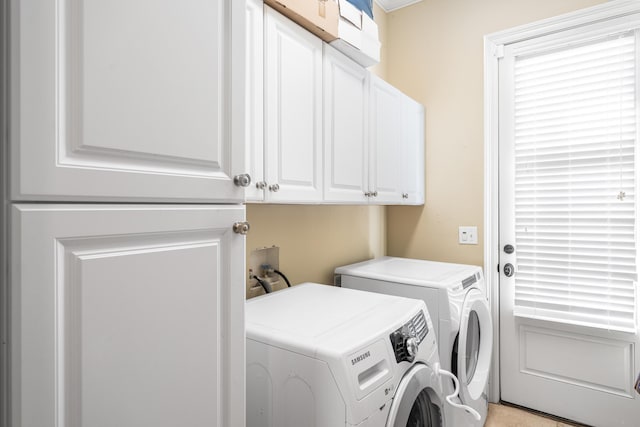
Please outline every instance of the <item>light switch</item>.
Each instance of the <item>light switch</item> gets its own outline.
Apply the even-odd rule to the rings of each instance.
[[[477,230],[477,226],[459,226],[459,243],[464,244],[477,245],[478,243]]]

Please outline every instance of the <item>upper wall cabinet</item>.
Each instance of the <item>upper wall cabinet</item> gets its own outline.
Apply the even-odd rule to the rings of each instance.
[[[248,201],[262,201],[275,203],[406,204],[424,204],[424,110],[422,106],[295,23],[257,0],[246,0],[246,60],[248,73],[246,77],[246,162],[253,180],[246,193]]]
[[[400,204],[402,200],[401,183],[401,166],[403,145],[402,134],[403,120],[402,122],[403,101],[405,97],[400,91],[377,76],[371,75],[370,106],[370,149],[369,192],[373,202],[383,204]]]
[[[403,204],[414,205],[422,205],[425,201],[425,166],[424,150],[425,138],[424,134],[425,124],[425,111],[423,106],[412,99],[405,96],[403,100],[402,127],[402,147],[401,180],[400,189],[402,194]]]
[[[242,202],[245,188],[234,185],[234,176],[244,174],[244,114],[230,114],[244,111],[244,73],[245,1],[229,0],[220,1],[198,0],[183,2],[171,1],[115,0],[98,2],[34,0],[28,1],[11,0],[11,5],[10,88],[11,118],[11,196],[13,200],[73,200],[122,201],[127,200],[205,202]]]
[[[369,72],[330,46],[326,43],[324,54],[324,201],[334,203],[368,203],[369,199],[366,194],[368,190],[369,161],[368,156],[368,124]]]
[[[246,34],[246,56],[245,113],[246,163],[252,181],[246,189],[246,201],[260,201],[264,200],[266,184],[264,173],[264,73],[264,9],[263,0],[246,0],[246,22],[245,26]]]
[[[265,84],[264,88],[265,106],[265,165],[266,201],[298,203],[322,201],[322,41],[268,6],[265,10]]]

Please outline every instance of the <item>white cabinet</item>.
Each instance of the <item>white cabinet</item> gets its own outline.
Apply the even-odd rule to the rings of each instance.
[[[409,205],[420,205],[424,204],[425,198],[424,194],[425,182],[425,164],[424,151],[425,139],[424,135],[425,121],[425,112],[424,108],[421,104],[406,96],[403,97],[402,129],[402,154],[401,181],[400,188],[402,195],[402,203]]]
[[[328,203],[415,204],[424,204],[424,107],[381,79],[371,74],[348,58],[327,45],[324,52],[324,201]]]
[[[244,220],[244,206],[114,205],[75,205],[16,204],[11,209],[12,234],[11,281],[11,380],[10,384],[11,425],[16,427],[93,426],[139,427],[210,426],[221,427],[245,425],[244,336],[244,237],[232,232],[232,223]]]
[[[11,198],[15,200],[131,201],[242,202],[245,189],[233,185],[233,177],[244,172],[244,115],[231,112],[244,112],[244,1],[228,0],[223,1],[119,0],[93,2],[36,0],[28,1],[11,0],[10,84]]]
[[[247,200],[277,203],[408,204],[424,204],[424,110],[422,106],[273,9],[263,6],[259,0],[248,0],[246,8],[246,60],[248,73],[246,79],[246,144],[248,148],[246,159],[253,181],[247,191]],[[264,21],[260,20],[264,9]]]
[[[368,146],[368,130],[369,72],[330,46],[324,45],[324,82],[323,86],[324,96],[324,201],[331,203],[369,203],[369,198],[364,194],[368,192],[369,169]]]
[[[397,89],[372,73],[371,77],[370,102],[370,133],[369,191],[372,203],[383,204],[400,204],[402,200],[401,183],[402,139],[402,116],[404,95]]]
[[[271,8],[265,7],[265,82],[264,86],[265,108],[265,153],[266,201],[298,203],[322,201],[322,41],[318,38]]]
[[[246,36],[246,51],[245,118],[246,158],[245,162],[252,180],[245,193],[247,201],[260,201],[264,200],[266,185],[264,171],[264,95],[264,9],[263,0],[246,0],[246,20],[245,24]]]

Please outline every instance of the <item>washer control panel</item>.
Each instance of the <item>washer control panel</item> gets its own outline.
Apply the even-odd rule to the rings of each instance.
[[[424,313],[421,311],[401,327],[390,334],[391,343],[397,363],[404,361],[411,362],[414,360],[419,348],[419,345],[429,332]]]

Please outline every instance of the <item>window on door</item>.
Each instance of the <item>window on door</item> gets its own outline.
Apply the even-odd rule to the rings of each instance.
[[[514,52],[513,75],[514,212],[517,264],[518,271],[515,282],[514,315],[610,329],[635,332],[636,294],[636,155],[638,110],[637,105],[637,33],[632,31],[569,41]]]

